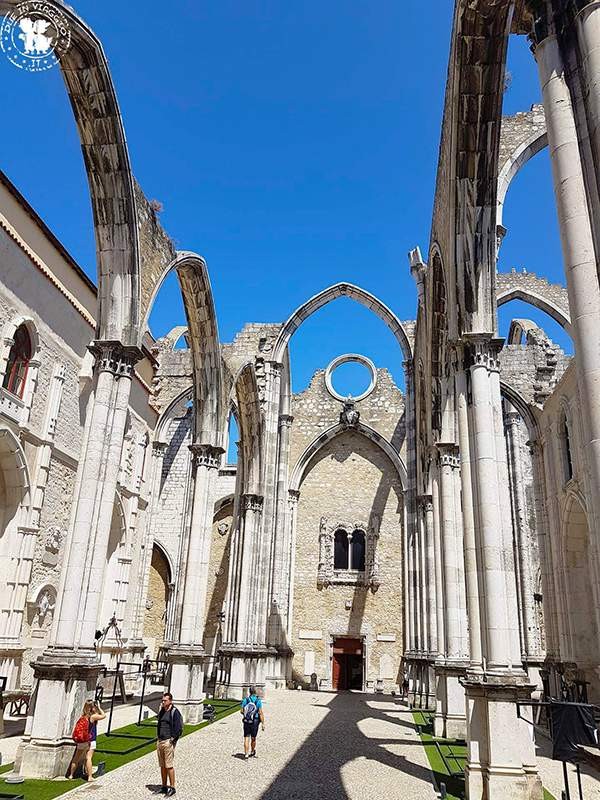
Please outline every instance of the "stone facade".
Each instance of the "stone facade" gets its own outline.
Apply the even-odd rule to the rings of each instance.
[[[69,756],[69,734],[84,699],[92,696],[104,665],[164,653],[169,664],[167,681],[187,721],[198,722],[207,690],[239,698],[251,684],[264,691],[286,685],[387,691],[408,680],[412,701],[435,710],[435,733],[467,739],[467,796],[542,800],[530,731],[514,704],[543,693],[598,701],[600,689],[600,564],[595,536],[600,524],[600,290],[597,271],[600,95],[596,78],[600,6],[580,2],[576,22],[556,3],[552,15],[504,0],[457,0],[429,252],[411,251],[410,268],[418,286],[417,321],[401,322],[380,299],[344,281],[313,295],[283,323],[249,323],[227,345],[220,342],[207,264],[194,253],[176,251],[131,173],[121,119],[104,54],[84,22],[74,19],[72,48],[63,66],[89,173],[99,269],[97,289],[7,179],[0,179],[0,618],[0,673],[10,687],[37,688],[16,770],[30,777],[61,775]],[[369,394],[359,401],[336,397],[319,370],[304,393],[293,395],[289,340],[310,315],[341,296],[361,304],[385,322],[398,344],[406,382],[401,392],[385,368],[376,369]],[[550,148],[567,287],[525,272],[496,273],[503,205],[510,182],[522,165],[547,143]],[[533,41],[544,106],[501,120],[509,26]],[[546,311],[574,337],[576,357],[569,359],[534,322],[514,319],[506,343],[497,337],[497,307],[516,297]],[[171,270],[178,274],[188,323],[154,342],[146,326],[157,290]],[[234,417],[239,431],[238,463],[226,464],[228,422]]]

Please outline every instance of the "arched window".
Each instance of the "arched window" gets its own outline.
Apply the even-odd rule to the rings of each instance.
[[[564,473],[565,484],[573,478],[573,465],[571,443],[569,425],[566,414],[563,412],[560,431],[560,438],[562,442]]]
[[[16,396],[22,399],[24,391],[29,364],[32,354],[32,348],[30,336],[26,326],[22,323],[16,330],[13,339],[13,343],[8,358],[6,371],[3,382],[3,387]]]
[[[360,530],[356,530],[352,533],[350,548],[351,552],[350,565],[350,569],[360,571],[365,571],[365,533]]]
[[[335,532],[334,541],[334,569],[348,570],[349,545],[347,531],[340,529]]]

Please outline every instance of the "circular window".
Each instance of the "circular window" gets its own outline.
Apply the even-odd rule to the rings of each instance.
[[[357,354],[346,354],[333,360],[326,369],[325,380],[327,390],[332,397],[344,403],[350,395],[357,403],[371,394],[375,388],[377,381],[377,372],[372,360]],[[347,390],[350,386],[359,386],[359,393],[355,395]],[[366,380],[362,380],[362,377],[354,365],[360,365],[360,372],[367,370]],[[333,375],[336,371],[340,374],[336,376],[336,384],[341,391],[337,390],[333,384]],[[362,385],[366,387],[361,392]]]

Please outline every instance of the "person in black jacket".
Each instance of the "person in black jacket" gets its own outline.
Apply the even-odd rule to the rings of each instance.
[[[163,693],[161,707],[157,720],[157,752],[161,772],[162,788],[157,792],[172,797],[176,793],[175,784],[174,757],[176,744],[183,732],[183,721],[181,713],[173,704],[173,698],[170,692]]]

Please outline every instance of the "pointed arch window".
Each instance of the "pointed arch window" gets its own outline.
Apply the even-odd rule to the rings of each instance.
[[[572,447],[570,431],[570,427],[566,412],[563,412],[560,429],[560,437],[562,445],[562,454],[564,477],[565,484],[568,483],[574,476],[572,452]]]
[[[348,570],[349,546],[348,535],[346,531],[342,529],[338,529],[335,533],[334,538],[334,569],[339,570]]]
[[[364,572],[365,568],[365,556],[366,552],[365,533],[361,530],[358,529],[353,532],[350,543],[350,558],[349,569]]]
[[[28,331],[26,325],[22,324],[16,329],[13,338],[13,343],[10,350],[3,382],[3,388],[19,398],[23,398],[27,375],[32,355],[32,348],[31,339]]]

